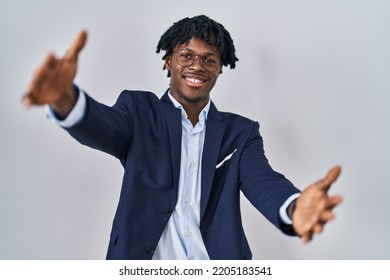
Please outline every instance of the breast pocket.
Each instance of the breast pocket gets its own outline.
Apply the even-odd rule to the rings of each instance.
[[[216,165],[216,169],[219,169],[220,168],[226,163],[230,160],[233,155],[237,150],[236,148],[233,152],[228,155],[221,161]]]

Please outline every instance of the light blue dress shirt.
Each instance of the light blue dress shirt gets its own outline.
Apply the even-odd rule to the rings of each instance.
[[[175,208],[159,241],[158,245],[153,256],[153,260],[164,259],[189,259],[193,260],[197,259],[202,260],[209,259],[200,231],[200,209],[201,187],[201,166],[206,126],[207,115],[210,107],[210,100],[200,113],[198,123],[193,127],[182,105],[168,93],[169,97],[173,103],[175,107],[181,110],[182,134],[180,172],[178,192],[178,200]]]

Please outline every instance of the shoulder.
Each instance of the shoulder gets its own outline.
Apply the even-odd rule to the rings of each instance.
[[[223,112],[219,111],[220,118],[224,121],[226,122],[239,123],[251,125],[257,121],[255,121],[253,120],[241,115],[235,113],[227,112]]]
[[[237,125],[245,125],[252,126],[257,122],[246,117],[235,113],[222,111],[219,111],[213,102],[211,102],[210,110],[209,112],[209,116],[214,116],[218,119],[226,123],[226,124]]]
[[[235,135],[238,137],[242,137],[247,138],[253,136],[259,137],[259,130],[260,126],[258,122],[251,119],[247,117],[234,113],[230,112],[218,111],[213,103],[210,109],[211,116],[217,116],[215,117],[225,124],[225,132],[229,135]]]
[[[127,90],[123,90],[120,94],[117,101],[128,101],[133,100],[139,102],[154,102],[159,101],[159,99],[156,94],[152,93],[154,92],[146,91]]]
[[[259,128],[259,123],[256,121],[244,116],[235,113],[229,112],[218,111],[219,117],[226,125],[232,129],[245,130],[254,130],[252,129],[258,130]]]
[[[114,106],[112,107],[128,111],[136,107],[153,107],[157,106],[160,102],[160,100],[157,96],[157,95],[152,92],[148,91],[125,90],[123,90],[120,94]]]

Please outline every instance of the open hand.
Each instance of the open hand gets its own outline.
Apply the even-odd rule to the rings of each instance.
[[[341,203],[342,199],[340,196],[328,196],[328,191],[332,183],[335,182],[341,171],[341,167],[337,166],[331,169],[324,178],[306,188],[296,202],[296,207],[293,213],[293,227],[298,236],[300,236],[304,243],[308,242],[312,239],[313,235],[322,232],[325,224],[334,218],[333,208]]]
[[[67,115],[73,107],[76,101],[76,95],[73,90],[72,84],[76,74],[77,68],[77,61],[79,53],[85,45],[87,37],[86,31],[81,31],[75,38],[65,55],[61,58],[57,58],[51,53],[48,54],[43,64],[38,67],[35,72],[32,80],[23,98],[23,103],[27,108],[33,105],[41,105],[48,104],[53,107],[55,111],[61,115]]]

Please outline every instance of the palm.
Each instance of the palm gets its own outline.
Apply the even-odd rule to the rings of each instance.
[[[329,171],[325,178],[311,185],[302,192],[296,203],[296,208],[293,214],[293,226],[296,233],[301,237],[304,242],[310,241],[314,233],[320,233],[323,229],[323,227],[326,223],[334,218],[333,208],[341,202],[341,196],[334,196],[330,197],[327,192],[331,185],[337,178],[341,171],[340,167],[335,167]]]
[[[32,105],[41,105],[48,104],[55,107],[64,95],[66,93],[70,90],[77,71],[77,59],[79,53],[84,46],[86,41],[87,35],[86,31],[81,31],[71,45],[67,53],[63,58],[57,59],[53,54],[49,54],[42,65],[38,67],[30,84],[26,93],[23,98],[24,104],[28,107]]]

